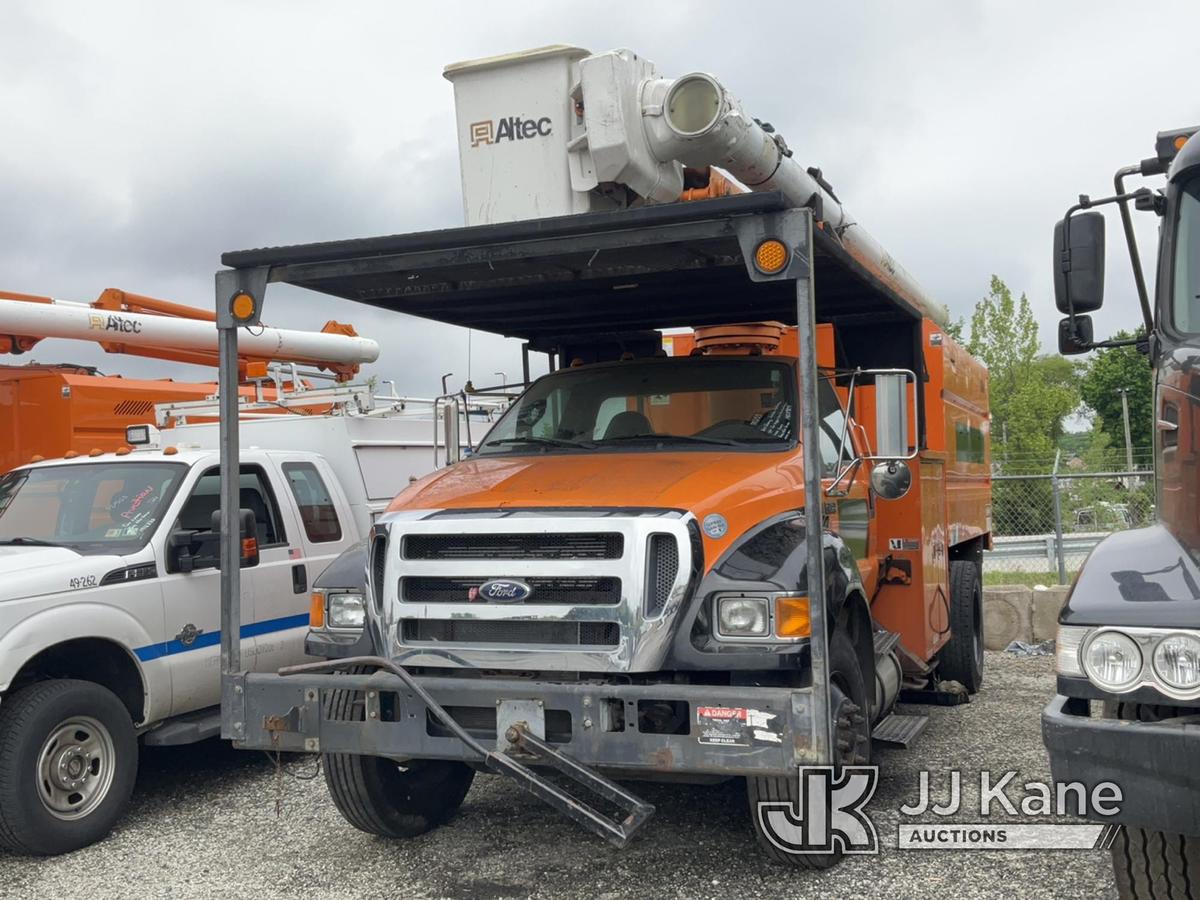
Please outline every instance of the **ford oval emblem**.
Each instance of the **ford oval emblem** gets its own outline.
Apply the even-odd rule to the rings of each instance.
[[[525,601],[532,593],[530,586],[523,582],[511,579],[493,579],[483,583],[478,590],[478,598],[484,602],[507,603],[517,603]]]

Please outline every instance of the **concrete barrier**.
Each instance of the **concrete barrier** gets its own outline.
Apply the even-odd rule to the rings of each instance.
[[[1033,639],[1032,612],[1033,591],[1030,587],[1021,585],[1007,586],[989,586],[984,589],[984,636],[986,650],[1004,650],[1014,639],[1029,642]]]
[[[1032,590],[1032,607],[1031,612],[1033,641],[1038,642],[1056,638],[1058,616],[1065,602],[1070,587],[1066,585],[1053,585]]]

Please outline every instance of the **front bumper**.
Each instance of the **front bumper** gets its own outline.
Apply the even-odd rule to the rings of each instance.
[[[563,683],[509,679],[417,676],[418,683],[485,747],[499,746],[495,727],[501,705],[527,700],[544,712],[545,739],[578,763],[630,777],[651,774],[694,775],[787,775],[799,765],[822,764],[811,752],[812,697],[809,689],[682,685],[630,685],[589,682]],[[404,759],[417,758],[480,761],[480,757],[432,717],[421,700],[393,673],[377,672],[370,674],[300,674],[284,676],[262,673],[227,676],[224,736],[247,749],[362,754]],[[676,734],[639,731],[638,704],[686,703],[686,716]],[[331,694],[339,690],[360,691],[353,720],[330,719]]]
[[[1121,790],[1120,813],[1110,817],[1093,816],[1098,821],[1113,822],[1181,834],[1200,835],[1200,724],[1178,721],[1146,722],[1088,717],[1088,702],[1057,695],[1043,711],[1041,724],[1055,782],[1081,782],[1090,790],[1100,782],[1114,782]]]

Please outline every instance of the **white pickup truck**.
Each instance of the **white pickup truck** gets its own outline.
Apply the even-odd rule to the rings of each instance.
[[[214,514],[218,510],[219,474],[214,423],[144,433],[151,445],[118,452],[39,462],[0,475],[0,848],[30,854],[56,854],[76,849],[102,838],[121,816],[135,783],[139,742],[156,745],[185,744],[219,734],[219,578]],[[276,416],[244,421],[240,503],[244,540],[242,656],[254,670],[269,671],[303,660],[312,596],[325,627],[362,626],[362,594],[340,592],[331,599],[320,593],[319,575],[345,550],[360,546],[374,518],[411,478],[434,469],[436,442],[432,417]]]

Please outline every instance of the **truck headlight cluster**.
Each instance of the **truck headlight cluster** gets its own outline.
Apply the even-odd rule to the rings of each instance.
[[[782,593],[771,593],[764,596],[746,595],[719,595],[716,600],[717,635],[723,638],[740,639],[789,639],[808,638],[811,632],[809,600],[806,596]]]
[[[1200,633],[1167,629],[1070,626],[1059,626],[1056,649],[1057,670],[1061,675],[1087,678],[1100,689],[1114,693],[1124,693],[1143,687],[1153,688],[1167,696],[1179,699],[1200,698]]]
[[[335,593],[328,596],[326,622],[329,628],[362,628],[365,623],[366,615],[366,608],[364,596],[360,593]]]

